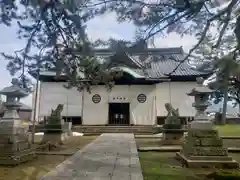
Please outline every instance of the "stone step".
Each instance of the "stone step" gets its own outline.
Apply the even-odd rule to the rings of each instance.
[[[84,125],[80,126],[74,126],[72,127],[72,131],[76,132],[80,132],[85,134],[88,133],[94,133],[98,134],[107,133],[126,133],[143,134],[153,134],[155,130],[155,127],[153,126],[116,126],[99,126],[87,125]],[[44,130],[44,126],[42,125],[37,125],[36,128],[35,132],[39,132]]]
[[[102,134],[104,133],[98,132],[93,133],[95,132],[87,132],[89,133],[84,133],[84,136],[98,136]],[[147,135],[145,134],[150,135],[153,133],[149,132],[151,133],[147,132],[142,132],[144,133],[138,132],[133,132],[134,135]],[[123,134],[126,132],[106,132],[109,133],[123,133]]]
[[[88,133],[94,133],[98,134],[105,133],[126,133],[143,134],[153,134],[154,130],[153,126],[80,126],[76,127],[76,126],[71,130],[74,131],[81,132],[85,134]]]

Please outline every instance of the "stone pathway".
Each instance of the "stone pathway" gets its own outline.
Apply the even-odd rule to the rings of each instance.
[[[133,134],[106,134],[101,135],[95,140],[76,153],[68,159],[59,165],[53,170],[46,174],[41,180],[143,180],[143,178],[140,164],[134,136]]]

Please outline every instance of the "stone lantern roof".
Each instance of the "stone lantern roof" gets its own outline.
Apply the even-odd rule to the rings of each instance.
[[[188,94],[187,92],[187,95],[192,96],[194,96],[198,94],[211,94],[211,93],[215,91],[213,90],[212,90],[206,86],[203,85],[203,83],[204,79],[200,77],[200,78],[195,79],[197,80],[197,85],[198,83],[197,87],[193,88]]]
[[[28,92],[26,89],[22,88],[18,85],[18,83],[16,79],[13,79],[11,83],[12,83],[12,85],[4,88],[0,91],[0,94],[8,96],[14,96],[20,98],[28,96],[29,93]]]

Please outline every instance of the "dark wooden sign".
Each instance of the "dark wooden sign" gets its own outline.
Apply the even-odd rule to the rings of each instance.
[[[101,96],[98,94],[96,94],[92,96],[92,99],[93,103],[99,103],[101,100]]]
[[[146,101],[147,98],[145,94],[139,94],[137,97],[137,99],[139,103],[143,103],[146,102]]]

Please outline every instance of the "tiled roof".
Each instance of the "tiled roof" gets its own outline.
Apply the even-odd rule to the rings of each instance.
[[[120,63],[120,65],[124,65],[124,64],[140,75],[144,75],[147,78],[164,78],[168,77],[168,74],[172,72],[179,64],[183,60],[184,56],[184,52],[182,47],[175,47],[171,48],[150,48],[143,50],[131,49],[127,49],[123,51],[122,50],[118,52],[114,52],[109,49],[95,49],[94,51],[97,58],[102,60],[106,59],[111,60],[111,63],[116,64]],[[195,69],[186,61],[180,65],[170,76],[200,76],[206,74],[206,72],[201,72]],[[112,61],[116,61],[115,63]]]
[[[154,70],[154,69],[159,72],[159,74],[161,73],[165,75],[169,74],[170,73],[178,66],[180,62],[179,60],[177,61],[169,59],[160,59],[158,62],[150,64],[152,65],[152,69]],[[197,76],[205,73],[200,72],[196,70],[193,67],[192,68],[186,60],[185,62],[180,64],[180,66],[170,75],[173,76]]]
[[[150,52],[145,52],[145,54],[141,52],[137,52],[130,54],[129,55],[134,62],[137,62],[146,68],[139,69],[135,69],[135,71],[151,78],[160,78],[165,77],[175,69],[183,59],[184,57],[183,51],[181,47],[179,48],[166,48],[150,49]],[[177,70],[172,73],[171,76],[199,76],[205,74],[205,73],[199,71],[193,68],[188,62],[188,61],[183,62],[185,63],[181,63]],[[145,55],[144,59],[147,63],[147,67],[146,67],[141,59],[141,54]]]

